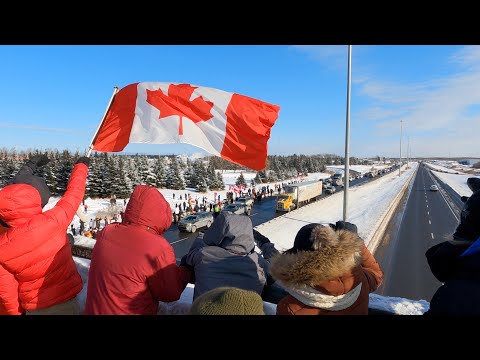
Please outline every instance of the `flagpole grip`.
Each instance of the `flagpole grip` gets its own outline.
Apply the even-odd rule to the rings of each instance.
[[[115,85],[113,93],[108,104],[104,114],[101,121],[96,130],[94,136],[93,136],[88,149],[86,153],[86,157],[90,157],[94,145],[93,144],[104,121],[112,103],[115,96],[118,92],[119,88]]]

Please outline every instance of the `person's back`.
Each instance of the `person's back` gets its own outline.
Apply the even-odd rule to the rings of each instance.
[[[254,250],[255,246],[252,225],[250,218],[246,216],[228,213],[220,213],[209,229],[195,240],[188,254],[182,258],[182,263],[194,267],[195,279],[194,299],[209,290],[222,286],[230,286],[253,291],[261,295],[266,282],[265,269],[266,265],[264,260]]]
[[[0,217],[9,227],[9,231],[0,236],[0,265],[18,280],[18,300],[27,314],[78,313],[78,306],[75,297],[82,289],[83,284],[72,257],[66,230],[83,198],[88,170],[88,158],[80,158],[74,168],[64,195],[52,209],[42,212],[42,208],[48,201],[50,193],[46,184],[42,178],[33,175],[39,162],[49,160],[45,157],[36,157],[38,163],[27,162],[17,175],[13,184],[0,189]]]
[[[86,304],[84,314],[90,315],[101,314],[131,314],[154,315],[158,312],[158,301],[169,302],[178,300],[191,277],[191,271],[183,266],[178,267],[173,249],[169,243],[162,237],[163,232],[169,227],[172,221],[171,210],[169,205],[158,190],[152,186],[139,185],[135,189],[130,198],[121,223],[112,224],[97,233],[95,246],[93,250],[89,273]]]
[[[429,310],[424,315],[480,315],[480,186],[480,178],[469,178],[467,183],[473,193],[469,198],[463,197],[465,204],[461,214],[461,218],[452,239],[435,245],[427,250],[426,257],[432,273],[442,284],[432,297]]]

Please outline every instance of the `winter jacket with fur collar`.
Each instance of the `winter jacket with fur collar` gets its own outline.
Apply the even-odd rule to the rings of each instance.
[[[295,254],[284,253],[271,260],[271,274],[285,289],[290,294],[277,303],[277,315],[368,315],[369,293],[375,291],[382,281],[383,273],[375,259],[365,246],[363,240],[355,233],[343,230],[335,231],[324,226],[319,232],[319,236],[338,236],[339,240],[337,244],[325,246],[318,250],[310,251],[300,251]]]

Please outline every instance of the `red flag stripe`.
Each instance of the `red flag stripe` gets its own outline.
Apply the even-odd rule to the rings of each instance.
[[[279,106],[271,104],[252,98],[234,93],[226,110],[227,121],[226,128],[226,134],[223,147],[221,153],[222,157],[235,163],[257,170],[261,170],[266,167],[267,143],[270,137],[270,130],[278,117]]]
[[[107,114],[104,122],[94,143],[93,150],[105,151],[106,152],[117,152],[122,151],[129,142],[130,134],[135,114],[135,110],[137,97],[137,87],[138,83],[134,83],[123,88],[117,93]]]

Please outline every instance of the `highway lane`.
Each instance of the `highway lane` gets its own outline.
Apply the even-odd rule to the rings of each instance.
[[[430,186],[436,183],[429,171],[423,166],[419,166],[410,195],[407,200],[402,218],[399,222],[398,230],[394,226],[389,237],[391,241],[387,244],[382,244],[377,250],[375,255],[385,273],[383,285],[376,292],[387,296],[402,297],[417,300],[423,299],[429,301],[441,283],[432,275],[425,257],[426,250],[432,246],[448,239],[455,230],[460,215],[454,211],[440,191],[429,191]]]

